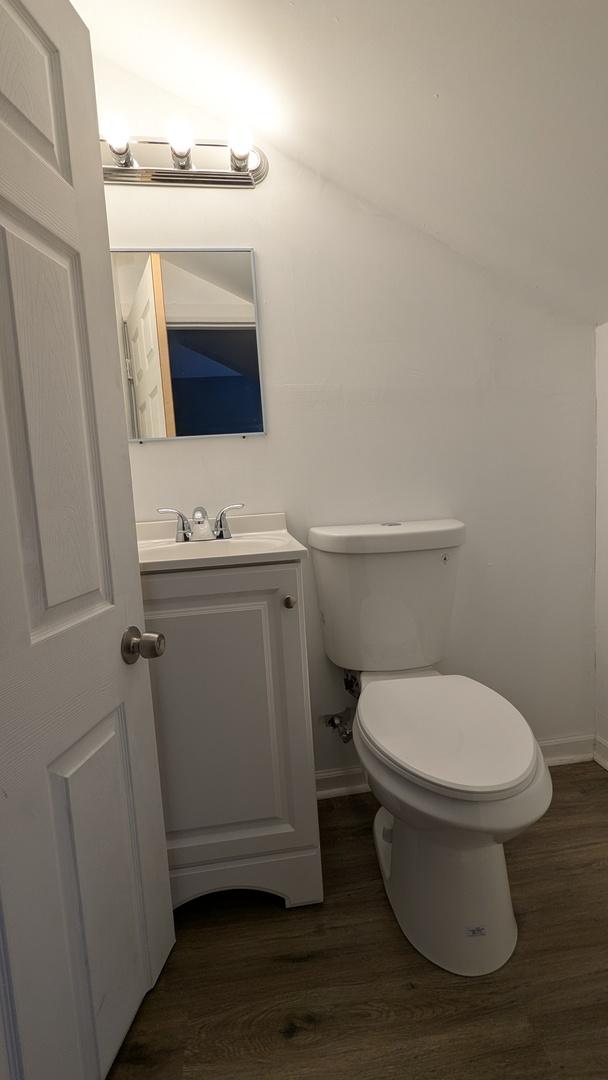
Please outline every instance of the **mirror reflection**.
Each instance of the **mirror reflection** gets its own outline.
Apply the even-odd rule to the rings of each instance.
[[[189,436],[240,435],[263,432],[263,419],[257,325],[253,253],[251,249],[223,250],[113,251],[112,263],[122,363],[125,404],[130,438],[138,441]]]

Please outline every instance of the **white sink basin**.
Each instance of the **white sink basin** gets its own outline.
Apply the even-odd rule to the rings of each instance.
[[[265,562],[302,560],[307,554],[307,550],[287,531],[285,514],[265,514],[261,515],[241,515],[229,519],[233,537],[227,540],[195,541],[177,543],[175,539],[175,524],[169,520],[137,523],[139,560],[141,572],[155,572],[161,570],[173,570],[238,565]]]

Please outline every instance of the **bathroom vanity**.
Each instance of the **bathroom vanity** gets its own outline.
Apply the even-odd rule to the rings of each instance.
[[[168,520],[138,523],[138,542],[147,630],[165,634],[167,645],[162,661],[151,668],[172,893],[174,906],[210,891],[235,888],[267,890],[282,896],[289,907],[323,900],[309,697],[301,564],[308,551],[287,532],[284,514],[233,517],[231,539],[206,542],[175,543],[175,523]]]

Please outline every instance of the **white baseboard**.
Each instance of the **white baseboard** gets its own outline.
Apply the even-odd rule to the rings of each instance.
[[[363,769],[359,767],[340,768],[316,771],[316,781],[317,799],[337,797],[370,791],[366,781]]]
[[[574,736],[550,740],[540,740],[540,745],[547,765],[553,766],[593,760],[595,739],[593,734],[582,736]]]
[[[577,736],[541,741],[540,745],[547,764],[554,766],[594,760],[608,770],[608,742],[589,734],[585,736]],[[352,767],[316,771],[317,799],[337,797],[370,791],[363,770],[359,767]]]
[[[605,769],[608,770],[608,741],[599,736],[596,735],[594,753],[594,761],[596,762]]]

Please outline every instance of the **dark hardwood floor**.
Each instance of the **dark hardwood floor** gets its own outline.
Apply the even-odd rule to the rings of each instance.
[[[545,819],[508,846],[507,855],[520,936],[514,956],[503,970],[472,980],[446,973],[423,959],[406,941],[392,916],[379,875],[370,828],[376,804],[370,795],[324,801],[320,805],[326,898],[324,905],[286,911],[277,899],[259,894],[219,894],[192,902],[176,912],[177,944],[154,990],[146,997],[110,1075],[112,1080],[363,1080],[522,1080],[606,1080],[608,1076],[608,774],[594,763],[554,768],[554,802]]]

